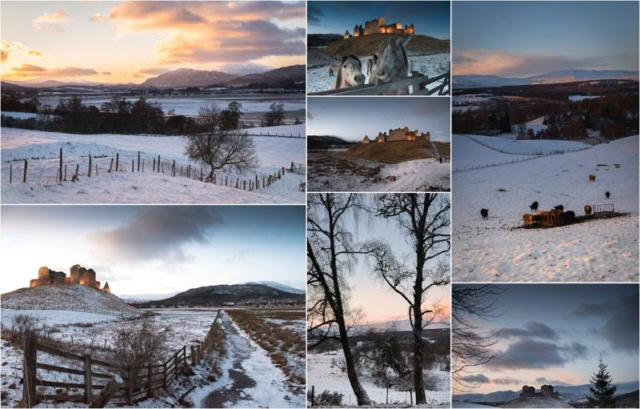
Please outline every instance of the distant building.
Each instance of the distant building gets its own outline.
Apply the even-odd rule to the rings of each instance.
[[[350,39],[351,37],[351,35],[348,30],[346,30],[344,35],[344,39]]]
[[[375,139],[375,142],[381,143],[385,142],[404,141],[430,141],[430,132],[420,133],[417,129],[411,132],[407,126],[403,128],[391,129],[387,132],[380,132]],[[367,144],[372,142],[366,135],[363,139],[362,143]]]
[[[374,34],[386,34],[409,35],[415,35],[415,27],[413,23],[409,25],[404,25],[400,22],[398,22],[387,24],[385,17],[378,17],[380,18],[365,22],[364,26],[362,25],[355,25],[353,33],[353,37],[359,37]],[[348,30],[344,38],[348,33]]]
[[[70,268],[70,275],[68,278],[65,273],[51,270],[45,266],[41,267],[38,271],[38,278],[30,280],[30,287],[32,288],[44,286],[59,285],[75,285],[73,284],[88,286],[100,290],[100,282],[96,280],[96,272],[92,269],[87,269],[77,264]],[[110,289],[108,283],[105,283],[105,287],[101,290],[110,293]]]

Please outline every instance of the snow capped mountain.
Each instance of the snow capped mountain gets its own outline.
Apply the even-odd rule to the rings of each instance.
[[[304,65],[294,65],[276,69],[262,73],[252,74],[245,75],[234,79],[229,82],[229,85],[236,86],[243,86],[260,83],[265,84],[271,84],[286,81],[291,81],[295,82],[304,81],[305,79],[306,70]]]
[[[214,84],[221,84],[234,79],[236,75],[215,71],[208,71],[185,68],[181,68],[161,74],[156,77],[150,78],[143,82],[144,86],[167,87],[173,87],[206,86]]]
[[[305,290],[299,289],[283,284],[277,282],[269,281],[257,281],[253,282],[248,282],[244,284],[257,284],[266,286],[280,290],[288,293],[295,294],[305,294]]]
[[[586,70],[574,69],[572,70],[565,70],[555,71],[525,78],[511,78],[492,75],[453,75],[453,83],[455,88],[466,88],[489,87],[510,86],[540,84],[557,83],[579,81],[614,79],[627,79],[638,80],[638,71],[610,70]]]

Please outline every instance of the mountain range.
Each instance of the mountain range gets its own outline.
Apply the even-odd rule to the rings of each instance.
[[[304,83],[306,71],[304,65],[293,65],[263,72],[244,75],[239,75],[216,71],[210,71],[187,68],[182,68],[166,72],[146,80],[140,84],[103,84],[94,82],[74,81],[69,82],[54,80],[16,82],[12,83],[3,81],[3,88],[14,86],[33,88],[49,88],[74,86],[91,87],[146,87],[169,88],[192,87],[205,87],[214,85],[223,86],[239,87],[251,85],[282,85],[300,83]]]
[[[529,85],[540,84],[561,83],[577,81],[602,80],[607,79],[627,79],[638,80],[639,71],[609,70],[588,70],[572,69],[556,71],[524,78],[514,78],[491,75],[478,75],[474,74],[466,75],[454,75],[452,81],[455,88],[467,88],[490,87]]]

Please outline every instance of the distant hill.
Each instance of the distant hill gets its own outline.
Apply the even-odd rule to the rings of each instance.
[[[160,300],[149,302],[154,305],[213,305],[220,306],[226,303],[233,303],[238,304],[276,302],[281,303],[296,302],[294,303],[304,302],[305,298],[305,294],[295,294],[275,288],[271,286],[259,284],[248,284],[222,285],[205,286],[187,290],[172,297]]]
[[[22,310],[49,310],[76,311],[112,315],[138,315],[139,311],[127,304],[117,296],[83,285],[58,285],[56,286],[45,286],[33,288],[23,288],[1,295],[2,308]]]
[[[307,46],[310,48],[325,47],[343,38],[343,35],[337,34],[307,34]]]
[[[576,70],[561,70],[524,78],[512,78],[489,75],[454,75],[452,80],[454,88],[468,88],[491,87],[522,85],[544,84],[580,81],[600,80],[609,79],[627,79],[638,80],[638,71],[609,70]]]
[[[387,34],[373,34],[360,37],[355,37],[348,39],[341,38],[336,41],[323,50],[324,54],[333,57],[337,55],[346,55],[369,56],[377,52],[380,45],[389,35]],[[450,40],[441,40],[436,38],[423,35],[414,35],[408,46],[408,53],[411,55],[427,55],[443,53],[449,53],[450,49]]]
[[[2,81],[0,85],[2,92],[34,92],[36,91],[27,86]]]
[[[618,395],[615,395],[616,407],[625,408],[636,408],[640,407],[639,405],[640,399],[640,390],[635,391]]]
[[[299,289],[283,284],[271,281],[259,281],[255,282],[248,282],[244,284],[256,284],[263,285],[277,289],[288,293],[295,294],[305,294],[305,290]]]
[[[214,71],[208,71],[185,68],[170,71],[144,81],[142,85],[165,88],[168,87],[191,87],[207,86],[213,84],[223,84],[238,77],[235,75]]]
[[[432,158],[433,156],[430,143],[426,141],[394,141],[394,142],[358,144],[348,149],[345,153],[346,156],[355,157],[385,163],[397,163],[411,160]]]
[[[348,141],[342,138],[336,136],[324,135],[307,135],[307,146],[309,150],[336,149],[345,149],[351,146],[355,145],[355,142]]]
[[[238,77],[226,82],[227,85],[236,86],[246,86],[252,84],[266,84],[266,85],[290,82],[292,83],[305,81],[305,65],[294,65],[276,69],[262,73],[251,74]]]

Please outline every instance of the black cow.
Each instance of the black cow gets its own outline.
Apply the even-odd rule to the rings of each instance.
[[[575,212],[573,211],[566,211],[568,212],[563,212],[563,216],[565,224],[566,223],[573,223],[571,222],[575,221]]]
[[[553,208],[556,210],[558,210],[564,212],[564,208],[563,205],[558,205]]]
[[[490,210],[482,208],[484,209],[481,209],[481,215],[484,220],[487,220],[488,218],[488,213],[489,211]]]
[[[610,192],[608,191],[606,192],[605,193],[606,199],[609,199],[610,197]]]
[[[535,201],[530,205],[530,208],[532,212],[537,211],[538,207],[538,203],[539,202]]]

